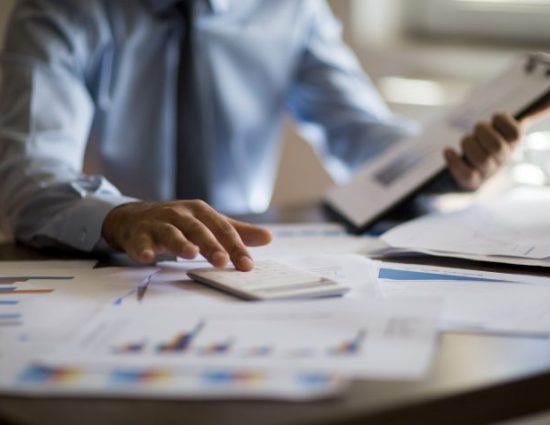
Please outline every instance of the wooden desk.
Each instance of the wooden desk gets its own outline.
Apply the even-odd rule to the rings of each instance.
[[[0,397],[0,424],[35,425],[161,425],[165,424],[206,425],[257,425],[400,424],[444,425],[451,424],[483,424],[536,412],[550,408],[550,338],[519,338],[446,333],[440,337],[433,368],[424,380],[411,382],[363,381],[354,383],[350,391],[343,397],[335,400],[301,403],[244,401],[164,401],[97,399],[27,399],[15,397]],[[246,217],[252,221],[320,221],[324,216],[317,208],[299,208],[282,211],[271,211],[268,215]],[[0,246],[0,260],[15,259],[44,258],[44,254],[11,245]]]

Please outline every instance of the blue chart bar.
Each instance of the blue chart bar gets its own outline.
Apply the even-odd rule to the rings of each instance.
[[[19,313],[12,313],[8,314],[0,314],[0,321],[7,320],[16,320],[21,319],[22,315]]]
[[[31,280],[69,280],[74,279],[74,276],[26,276],[22,275],[24,276],[0,276],[0,281],[9,280],[14,280],[20,282]]]
[[[21,318],[22,320],[22,314],[20,313],[0,313],[0,327],[4,327],[9,326],[7,327],[16,326],[20,326],[22,323]]]
[[[386,268],[380,268],[378,277],[381,279],[409,281],[457,281],[480,282],[508,282],[504,280],[485,278],[474,276],[468,276],[453,274],[436,273]]]
[[[19,301],[15,300],[0,300],[0,306],[16,305],[19,304]]]
[[[14,286],[6,286],[4,287],[0,287],[0,291],[5,292],[9,292],[14,291],[18,288]]]

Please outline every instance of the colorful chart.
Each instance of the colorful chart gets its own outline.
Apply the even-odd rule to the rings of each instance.
[[[264,374],[257,372],[239,371],[223,370],[215,371],[207,371],[201,375],[202,380],[208,383],[218,384],[241,383],[249,383],[262,381],[265,377]]]
[[[150,368],[146,369],[138,369],[115,369],[109,373],[109,381],[114,384],[149,384],[168,380],[171,376],[168,372],[163,370]]]
[[[241,389],[247,397],[251,395],[250,391],[264,391],[268,394],[279,394],[284,391],[299,395],[308,390],[323,390],[342,383],[342,378],[335,375],[321,372],[283,372],[225,368],[203,368],[195,369],[183,368],[120,366],[94,367],[73,367],[56,365],[32,364],[17,376],[17,383],[36,391],[55,391],[61,389],[62,391],[83,390],[92,394],[116,391],[123,391],[119,394],[145,394],[149,396],[159,389],[163,395],[170,394],[195,397],[201,394],[217,395],[238,394]]]
[[[74,276],[60,276],[54,275],[50,276],[42,275],[38,276],[16,275],[4,275],[0,277],[0,327],[15,326],[22,326],[24,323],[23,313],[25,304],[25,296],[30,295],[46,295],[54,292],[54,288],[44,288],[43,285],[48,286],[56,281],[68,281],[74,279]],[[39,283],[42,285],[32,285]]]
[[[233,344],[233,340],[230,338],[223,342],[210,344],[204,347],[200,350],[200,353],[206,355],[219,354],[223,354],[228,352]]]
[[[175,336],[167,343],[162,344],[158,345],[157,350],[159,352],[165,353],[176,352],[183,352],[187,350],[193,341],[193,340],[201,331],[204,327],[204,322],[199,322],[190,332],[186,333],[180,333]]]
[[[255,359],[282,356],[294,359],[304,359],[317,357],[321,355],[338,356],[355,355],[359,354],[367,338],[367,330],[359,329],[353,337],[333,344],[319,345],[306,345],[298,344],[293,347],[279,347],[276,342],[249,346],[239,344],[236,336],[224,336],[223,334],[226,330],[219,333],[215,330],[214,335],[210,335],[213,328],[204,321],[198,322],[189,332],[179,332],[165,342],[160,337],[160,342],[156,342],[153,335],[145,335],[132,339],[113,341],[111,353],[119,355],[142,355],[146,356],[163,354],[185,354],[189,356],[203,357],[212,356],[229,356],[233,358],[244,358]]]
[[[22,294],[45,294],[52,293],[54,289],[18,289],[18,288],[14,286],[15,287],[0,287],[0,295]]]
[[[51,293],[55,290],[51,288],[25,288],[26,284],[35,281],[65,281],[74,279],[74,276],[0,276],[0,295],[25,294],[47,294]]]
[[[359,352],[366,337],[366,333],[364,329],[361,329],[353,339],[348,341],[344,341],[334,348],[329,350],[330,354],[335,355],[346,355],[355,354]]]
[[[53,367],[38,365],[32,365],[25,370],[19,377],[19,382],[30,383],[60,383],[73,381],[81,374],[80,370],[76,368],[64,367]]]
[[[143,352],[146,346],[146,342],[138,342],[134,343],[129,343],[116,347],[113,348],[113,352],[117,354],[141,353]]]

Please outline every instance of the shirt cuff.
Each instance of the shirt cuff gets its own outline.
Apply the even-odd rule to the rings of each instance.
[[[73,248],[83,251],[89,252],[93,251],[100,252],[108,252],[113,250],[101,236],[101,232],[104,219],[111,210],[120,205],[140,201],[134,198],[117,195],[109,195],[95,196],[91,195],[81,200],[74,206],[66,210],[63,214],[64,217],[63,224],[57,233],[59,241]]]

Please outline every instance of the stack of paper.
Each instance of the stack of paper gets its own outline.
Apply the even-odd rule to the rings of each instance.
[[[56,263],[32,262],[4,263],[0,269],[0,391],[25,395],[70,395],[193,398],[275,398],[299,400],[331,396],[341,393],[352,379],[418,379],[428,370],[434,351],[440,302],[432,300],[383,300],[379,295],[372,261],[355,253],[369,243],[369,239],[345,236],[331,224],[331,228],[279,228],[280,235],[270,249],[253,249],[254,258],[269,258],[324,275],[352,287],[349,296],[323,300],[247,303],[191,281],[185,273],[193,268],[206,266],[204,260],[159,263],[156,268],[118,268],[92,269],[92,263]]]
[[[431,255],[451,257],[512,264],[548,267],[550,263],[550,223],[548,219],[550,200],[544,198],[538,200],[506,199],[480,204],[457,212],[433,214],[408,222],[389,231],[380,237],[391,247],[378,252],[390,256],[396,249],[398,254],[413,251]]]
[[[410,379],[421,377],[428,369],[433,353],[438,304],[432,301],[400,302],[383,301],[334,303],[328,300],[309,303],[240,303],[220,305],[197,303],[184,311],[180,308],[146,307],[108,308],[83,327],[71,342],[25,363],[25,367],[9,374],[14,390],[20,392],[67,394],[156,394],[183,397],[220,394],[212,391],[221,389],[224,395],[307,397],[325,395],[330,390],[342,388],[345,378]],[[228,392],[227,386],[234,383],[243,385]],[[279,393],[269,390],[271,384]],[[270,376],[277,376],[276,381],[270,381]]]

